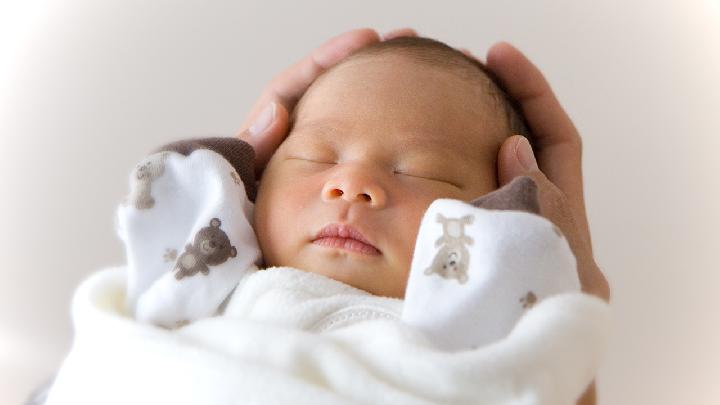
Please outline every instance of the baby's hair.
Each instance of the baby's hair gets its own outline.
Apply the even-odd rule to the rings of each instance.
[[[388,40],[379,42],[360,49],[341,62],[341,64],[354,59],[366,56],[378,55],[400,51],[404,54],[420,62],[448,69],[458,74],[463,78],[483,85],[487,91],[504,113],[510,133],[508,136],[518,134],[528,137],[532,145],[532,138],[524,117],[517,102],[508,95],[499,79],[481,62],[439,41],[423,37],[397,37]]]

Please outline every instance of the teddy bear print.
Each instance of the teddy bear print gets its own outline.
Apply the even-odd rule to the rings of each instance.
[[[169,153],[164,152],[151,155],[137,165],[133,172],[132,177],[131,191],[124,203],[129,204],[139,210],[144,209],[149,209],[154,206],[155,201],[151,194],[151,188],[153,181],[163,175],[164,171],[164,163]]]
[[[236,185],[241,185],[242,183],[242,181],[240,177],[235,170],[234,170],[230,172],[230,175],[232,179]]]
[[[232,257],[236,257],[237,253],[236,247],[230,245],[230,241],[226,233],[220,229],[221,221],[217,218],[213,218],[210,222],[209,226],[200,229],[195,236],[193,244],[187,244],[184,251],[178,258],[174,270],[176,279],[180,280],[185,277],[193,276],[199,272],[205,275],[209,275],[209,266],[215,266],[223,263]]]
[[[467,215],[460,218],[446,218],[442,214],[438,213],[435,220],[443,225],[443,235],[435,241],[435,247],[440,247],[440,249],[436,254],[430,267],[425,270],[424,275],[430,275],[435,273],[444,278],[451,279],[457,279],[460,284],[465,283],[468,278],[469,252],[466,245],[473,245],[473,239],[465,235],[464,226],[472,223],[474,219],[474,215]]]

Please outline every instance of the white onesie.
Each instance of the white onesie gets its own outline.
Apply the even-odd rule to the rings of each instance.
[[[246,142],[233,138],[207,138],[182,141],[164,146],[140,162],[130,177],[130,193],[118,210],[117,230],[126,247],[128,276],[127,306],[137,320],[169,328],[175,328],[202,318],[218,316],[238,315],[243,302],[253,298],[243,295],[243,285],[261,270],[262,258],[252,225],[255,191],[253,150]],[[534,184],[530,178],[523,177],[496,191],[469,203],[450,199],[437,199],[429,207],[421,220],[404,301],[366,294],[361,304],[377,310],[355,311],[355,322],[380,316],[401,321],[418,329],[439,349],[451,351],[471,349],[505,337],[526,310],[550,295],[580,290],[575,259],[565,238],[551,222],[538,215]],[[333,307],[326,319],[343,319],[349,308]],[[385,303],[398,311],[381,310]],[[309,325],[296,325],[309,330]]]

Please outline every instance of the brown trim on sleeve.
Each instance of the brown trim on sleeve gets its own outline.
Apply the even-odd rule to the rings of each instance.
[[[152,152],[170,151],[179,153],[186,156],[198,149],[206,149],[211,150],[223,156],[236,170],[245,187],[246,193],[249,200],[254,202],[257,190],[254,170],[255,154],[253,148],[248,143],[237,138],[229,137],[210,137],[206,138],[197,138],[177,141],[164,145]]]
[[[540,214],[540,209],[538,197],[538,188],[536,183],[531,177],[525,176],[521,176],[514,179],[509,183],[502,187],[492,192],[471,201],[470,204],[480,208],[502,210],[512,210],[523,211],[536,214]]]

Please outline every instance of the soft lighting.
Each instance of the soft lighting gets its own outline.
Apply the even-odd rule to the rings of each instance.
[[[57,0],[16,0],[0,2],[0,82],[8,79],[8,75],[12,70],[13,64],[19,59],[21,50],[28,45],[33,33],[37,32],[40,25],[46,20]]]

